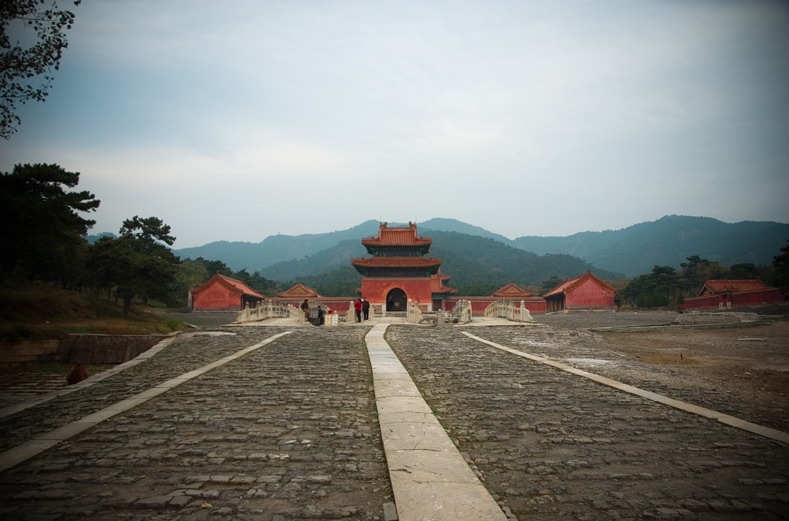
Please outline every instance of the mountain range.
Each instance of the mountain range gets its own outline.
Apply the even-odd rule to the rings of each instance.
[[[476,276],[485,271],[502,274],[503,283],[515,281],[526,284],[536,284],[552,276],[567,278],[591,270],[603,278],[631,277],[650,272],[655,264],[677,267],[690,256],[695,255],[728,266],[739,263],[770,264],[789,238],[789,224],[766,221],[727,223],[712,218],[671,215],[657,220],[637,224],[618,230],[578,233],[563,237],[524,236],[512,239],[455,219],[435,218],[418,224],[418,234],[433,238],[430,256],[442,258],[442,271],[452,276],[453,280]],[[367,255],[360,239],[377,235],[379,221],[369,220],[349,229],[327,233],[292,236],[280,234],[268,237],[259,243],[218,241],[201,246],[174,250],[182,258],[202,258],[222,261],[234,270],[259,271],[264,277],[274,280],[293,280],[309,275],[349,267],[351,258]]]

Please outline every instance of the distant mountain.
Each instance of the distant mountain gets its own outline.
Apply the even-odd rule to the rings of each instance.
[[[523,236],[513,240],[479,227],[453,219],[435,218],[418,224],[418,233],[434,239],[431,255],[443,258],[445,272],[458,281],[475,276],[496,279],[482,273],[499,270],[510,278],[505,282],[540,283],[548,270],[541,263],[553,263],[557,268],[545,278],[555,275],[562,277],[576,276],[590,269],[603,278],[618,274],[630,277],[651,272],[654,265],[668,265],[676,268],[690,256],[695,255],[729,266],[739,263],[770,264],[789,238],[789,224],[773,222],[754,222],[726,223],[712,218],[671,215],[618,230],[579,233],[564,237]],[[369,220],[346,230],[317,234],[271,236],[259,243],[221,241],[174,251],[182,258],[202,258],[222,261],[234,270],[260,271],[264,277],[274,280],[292,280],[348,266],[351,258],[366,255],[360,241],[363,237],[376,236],[379,226],[379,221]],[[511,248],[535,255],[516,257]],[[461,239],[450,234],[463,235]]]
[[[789,238],[789,223],[743,221],[738,223],[726,223],[712,218],[670,215],[656,221],[640,223],[617,231],[584,232],[565,237],[547,237],[527,236],[514,239],[511,243],[521,249],[539,254],[560,253],[576,256],[602,268],[623,273],[629,277],[650,272],[655,265],[668,265],[676,268],[690,256],[694,255],[729,266],[739,263],[770,264]]]
[[[320,234],[306,234],[294,236],[280,234],[271,236],[258,243],[218,241],[201,246],[175,250],[174,253],[180,257],[193,259],[200,257],[210,260],[220,260],[234,270],[246,269],[250,273],[261,270],[276,263],[301,259],[332,247],[345,240],[355,240],[359,242],[362,237],[376,235],[379,228],[379,221],[368,220],[350,229]]]
[[[564,278],[576,277],[592,269],[599,277],[611,279],[621,278],[622,274],[600,269],[576,257],[553,254],[542,256],[523,251],[490,238],[452,232],[429,230],[428,236],[432,238],[433,244],[428,256],[442,258],[442,272],[452,276],[449,286],[477,283],[485,284],[494,289],[511,282],[524,285],[538,285],[553,276]],[[366,256],[366,251],[359,239],[344,241],[326,250],[302,259],[278,263],[262,270],[261,275],[270,280],[309,280],[314,284],[321,285],[321,274],[349,267],[352,258]],[[420,234],[429,229],[418,228]]]
[[[489,238],[511,245],[511,240],[505,236],[491,232],[483,228],[453,219],[443,218],[434,218],[418,224],[418,233],[421,235],[427,235],[424,231],[434,230],[438,231],[455,232],[469,235]]]
[[[86,241],[90,244],[93,244],[100,239],[104,237],[116,238],[117,236],[116,234],[109,232],[103,232],[96,234],[90,234],[85,236]]]

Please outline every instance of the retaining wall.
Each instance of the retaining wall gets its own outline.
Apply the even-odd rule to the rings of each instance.
[[[168,335],[70,335],[69,337],[58,339],[15,341],[0,341],[0,367],[5,367],[48,362],[63,362],[87,364],[120,364],[132,359],[151,348]]]

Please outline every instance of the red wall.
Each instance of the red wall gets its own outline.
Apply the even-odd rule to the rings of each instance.
[[[370,278],[364,277],[362,280],[362,296],[374,304],[385,304],[387,295],[392,289],[397,288],[402,289],[405,293],[407,298],[424,305],[428,304],[432,304],[432,287],[430,278],[397,279],[391,278]]]
[[[727,302],[731,302],[731,307],[743,307],[785,302],[785,298],[779,289],[773,288],[760,291],[755,291],[751,292],[727,295],[714,295],[691,298],[686,299],[682,306],[685,309],[702,309],[719,308],[722,302],[725,308]]]
[[[614,307],[614,294],[606,290],[591,280],[587,280],[579,286],[566,293],[565,307],[568,308]]]
[[[193,309],[198,311],[217,310],[241,310],[241,294],[216,281],[199,292],[193,294]]]

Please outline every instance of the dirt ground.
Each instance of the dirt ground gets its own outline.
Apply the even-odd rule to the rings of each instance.
[[[728,396],[733,407],[747,411],[749,417],[764,419],[764,423],[789,431],[789,321],[783,320],[745,328],[710,330],[659,331],[647,333],[602,333],[603,337],[611,349],[644,363],[669,368],[674,371],[658,373],[669,387],[680,388],[690,385],[713,394],[718,393]]]
[[[754,325],[729,328],[696,328],[682,327],[633,332],[593,332],[595,328],[607,325],[620,326],[670,323],[674,313],[620,313],[607,315],[547,316],[538,320],[557,328],[574,330],[595,343],[599,349],[610,351],[619,362],[595,367],[589,370],[627,383],[785,431],[789,431],[789,317],[764,317]]]

